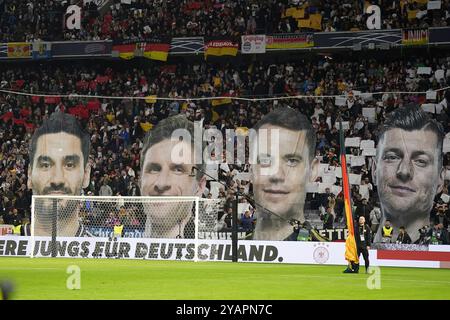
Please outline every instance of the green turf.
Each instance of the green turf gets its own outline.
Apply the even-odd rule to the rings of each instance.
[[[218,299],[222,300],[241,299],[267,299],[271,300],[284,299],[450,299],[450,270],[442,269],[392,268],[385,267],[381,268],[381,289],[369,290],[366,285],[369,274],[342,274],[343,266],[334,266],[244,263],[159,261],[89,259],[68,259],[58,258],[54,259],[6,258],[1,257],[0,262],[0,279],[12,280],[16,288],[13,299],[200,299]],[[81,271],[81,290],[67,290],[66,285],[67,278],[71,275],[66,273],[68,265],[78,265]]]

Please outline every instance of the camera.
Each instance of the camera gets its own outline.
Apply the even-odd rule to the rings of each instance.
[[[429,244],[431,238],[430,237],[428,234],[429,230],[430,230],[429,226],[424,226],[418,230],[420,235],[419,238],[418,243],[421,244]]]
[[[420,235],[423,236],[424,236],[428,233],[429,229],[429,227],[428,226],[424,226],[418,230]]]

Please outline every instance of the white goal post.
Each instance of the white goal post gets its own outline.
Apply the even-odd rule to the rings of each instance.
[[[138,239],[169,239],[173,242],[191,240],[186,248],[177,247],[177,256],[186,250],[193,256],[192,260],[198,261],[198,253],[199,239],[205,239],[205,234],[218,233],[226,227],[219,218],[223,213],[223,200],[185,196],[181,197],[172,197],[142,196],[138,197],[118,196],[105,197],[99,196],[38,195],[33,195],[31,209],[31,250],[30,257],[42,256],[41,251],[47,252],[46,256],[62,256],[62,252],[67,252],[67,241],[62,244],[59,240],[84,238],[88,242],[94,238],[106,238],[119,243],[122,238],[133,240]],[[139,255],[146,255],[151,248],[135,248],[142,251]]]

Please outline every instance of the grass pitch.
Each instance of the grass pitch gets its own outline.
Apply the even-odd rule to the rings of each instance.
[[[272,300],[285,299],[289,300],[310,299],[450,299],[450,271],[446,269],[391,268],[385,267],[381,268],[380,289],[368,289],[367,285],[369,274],[342,274],[343,266],[300,265],[214,262],[198,262],[129,260],[42,258],[2,258],[0,260],[0,280],[11,280],[16,288],[12,299],[116,299],[185,300],[189,299],[212,300],[244,300],[263,299]],[[68,278],[67,268],[73,264],[81,269],[81,288],[77,290],[70,290],[65,286]]]

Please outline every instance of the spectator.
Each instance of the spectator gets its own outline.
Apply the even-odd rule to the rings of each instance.
[[[109,227],[113,227],[119,223],[120,225],[120,221],[117,215],[114,211],[111,211],[109,214],[108,218],[105,223],[106,226]]]
[[[405,228],[406,227],[401,226],[399,229],[399,234],[396,241],[397,244],[411,244],[412,241]]]
[[[444,203],[438,205],[438,213],[435,217],[434,222],[435,225],[440,224],[442,224],[444,229],[447,230],[448,230],[449,220],[449,218],[447,214],[448,212],[448,205]]]
[[[440,68],[448,70],[447,55],[438,53],[431,57],[417,53],[392,62],[386,59],[336,57],[332,59],[289,57],[289,64],[276,58],[268,63],[256,60],[250,69],[248,62],[237,57],[233,66],[201,61],[187,64],[182,58],[173,60],[174,73],[161,72],[164,66],[149,65],[144,68],[137,68],[137,62],[131,61],[124,67],[106,62],[74,62],[68,65],[55,61],[42,67],[31,64],[5,66],[0,73],[3,89],[14,89],[23,78],[23,89],[38,92],[50,92],[91,94],[93,89],[76,86],[78,81],[94,82],[98,79],[107,78],[105,82],[97,85],[95,92],[100,95],[110,95],[113,91],[122,96],[148,95],[142,90],[145,82],[150,90],[159,96],[168,96],[171,91],[183,92],[184,96],[201,97],[231,92],[222,88],[234,88],[236,95],[253,95],[256,89],[256,80],[259,80],[267,95],[282,95],[287,93],[284,88],[291,77],[299,81],[291,87],[299,94],[304,94],[303,84],[313,92],[318,86],[323,86],[323,94],[347,94],[349,88],[370,91],[391,91],[392,82],[399,91],[406,91],[411,84],[397,75],[416,73],[419,66],[430,65],[433,73]],[[97,101],[100,106],[97,111],[91,111],[82,122],[91,136],[92,149],[89,159],[91,166],[91,183],[87,190],[99,195],[104,183],[110,183],[125,170],[127,178],[135,175],[135,182],[139,181],[142,141],[146,129],[157,124],[169,114],[170,103],[159,101],[151,106],[140,100],[130,105],[123,101],[104,98]],[[59,104],[45,103],[43,99],[35,101],[30,97],[0,94],[0,137],[3,143],[0,147],[0,184],[1,190],[0,209],[5,215],[12,206],[20,207],[20,190],[30,204],[30,192],[21,186],[27,184],[28,149],[33,127],[37,127],[58,107],[68,112],[76,104],[88,104],[88,100],[62,98]],[[374,95],[372,101],[358,100],[360,106],[377,108],[376,123],[364,123],[359,114],[353,115],[347,107],[334,107],[334,100],[325,98],[319,103],[313,98],[293,99],[289,104],[293,109],[300,110],[310,119],[318,109],[315,130],[323,135],[323,148],[315,150],[315,154],[322,163],[338,165],[335,159],[338,137],[335,127],[336,118],[341,115],[344,121],[349,121],[348,136],[357,136],[363,139],[373,139],[369,135],[375,132],[387,113],[419,97],[410,95]],[[190,104],[180,103],[179,112],[190,112],[189,118],[194,119],[197,109],[204,115],[204,127],[219,126],[224,122],[224,128],[235,128],[241,122],[239,113],[216,112],[208,101],[199,103],[195,101]],[[246,120],[250,129],[265,114],[274,109],[274,102],[263,101],[257,106],[252,103],[239,103],[237,107],[247,113]],[[127,127],[128,122],[130,129],[130,144],[124,149],[123,139],[119,139],[116,156],[107,152],[114,134],[119,136],[120,130]],[[425,90],[442,88],[449,84],[449,73],[445,72],[442,83],[424,82]],[[350,168],[350,173],[361,174],[364,181],[372,173],[368,162],[366,166]],[[440,115],[432,114],[449,132],[448,108],[444,107]],[[221,80],[221,87],[215,87],[214,92],[202,90],[202,85],[206,83],[214,88],[212,77],[217,75]],[[15,123],[12,119],[7,120],[10,111],[18,118],[21,113],[29,128]],[[336,219],[343,216],[341,197],[337,196],[335,208]],[[225,199],[228,194],[222,188],[219,192],[219,199]],[[438,92],[438,101],[446,101],[443,92]],[[277,107],[285,108],[289,103],[280,100]],[[354,127],[357,122],[365,125],[360,131]],[[248,194],[253,195],[253,184],[248,185]],[[123,194],[130,195],[129,182]],[[234,82],[238,77],[241,85],[237,88]],[[219,115],[213,121],[212,110]],[[444,165],[449,157],[449,153],[443,157]],[[136,195],[138,188],[133,187],[131,193]],[[352,191],[354,204],[358,195]],[[383,107],[378,107],[376,102],[383,102]],[[335,185],[339,186],[341,181],[338,177]],[[330,80],[339,74],[338,81]],[[234,178],[230,175],[227,179],[231,182]],[[105,194],[112,195],[113,189]]]
[[[428,236],[430,237],[430,244],[437,245],[444,245],[449,244],[449,238],[448,231],[444,228],[442,224],[436,224],[433,228],[429,230]]]
[[[231,229],[232,227],[232,214],[233,210],[230,206],[224,215],[224,219],[223,220],[225,224],[226,228]]]
[[[323,222],[323,229],[333,229],[334,217],[331,207],[327,207],[325,211],[325,213],[320,215],[320,218]]]
[[[3,217],[4,223],[7,224],[17,226],[22,224],[22,218],[19,214],[17,208],[11,208],[7,215]]]
[[[366,220],[369,224],[370,227],[371,225],[371,219],[370,214],[372,210],[372,206],[369,204],[367,199],[363,198],[360,204],[357,205],[357,208],[355,213],[357,217],[365,216],[365,222]]]
[[[113,194],[113,192],[110,186],[108,185],[106,180],[105,180],[102,185],[99,192],[99,196],[112,196]]]
[[[246,210],[244,214],[241,215],[241,219],[240,221],[242,229],[246,232],[246,236],[247,236],[253,232],[255,221],[255,219],[253,215],[250,211],[251,210]]]
[[[224,36],[222,35],[237,36],[248,34],[296,33],[302,31],[347,31],[366,30],[365,14],[359,2],[342,0],[336,1],[323,0],[303,3],[302,7],[306,13],[301,20],[288,12],[297,8],[299,4],[267,0],[247,5],[237,2],[226,2],[219,0],[204,2],[156,1],[134,1],[128,4],[120,2],[114,3],[108,11],[101,15],[97,6],[93,1],[82,5],[85,16],[81,22],[81,30],[70,30],[63,28],[63,19],[68,3],[55,1],[44,3],[36,0],[22,1],[5,0],[2,5],[4,9],[0,17],[0,42],[44,40],[102,40],[106,39],[119,40],[160,37]],[[408,15],[416,10],[421,9],[419,4],[410,3],[404,6],[397,4],[392,6],[385,2],[381,7],[381,29],[441,27],[449,24],[449,1],[442,1],[441,10],[433,10],[433,14],[422,14],[411,20]],[[313,15],[320,17],[319,23],[314,23],[313,28],[309,27]]]
[[[378,202],[376,202],[373,208],[370,213],[370,221],[372,233],[374,235],[377,233],[381,219],[382,215],[381,214],[381,210]]]
[[[130,196],[140,196],[140,190],[137,182],[136,181],[132,181],[129,186],[128,188],[127,195]]]
[[[114,238],[119,238],[123,236],[123,233],[124,225],[125,224],[121,223],[120,219],[115,221],[115,224],[113,228],[113,232]]]
[[[361,187],[360,185],[359,191],[363,199],[371,200],[371,197],[373,189],[373,185],[370,183],[369,178],[370,177],[366,177],[360,182],[362,182]],[[368,219],[367,221],[369,221]]]
[[[329,205],[330,199],[331,201],[332,193],[330,192],[330,188],[326,187],[328,188],[325,188],[325,193],[321,194],[320,193],[319,204],[319,209],[321,213],[325,213],[326,209]]]
[[[391,225],[390,220],[386,220],[384,225],[382,229],[382,243],[392,243],[393,229]]]
[[[343,220],[344,216],[344,197],[342,192],[338,194],[338,195],[336,198],[336,202],[335,204],[334,211],[336,215],[336,219],[335,220],[336,222],[340,222]]]

